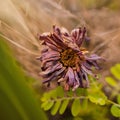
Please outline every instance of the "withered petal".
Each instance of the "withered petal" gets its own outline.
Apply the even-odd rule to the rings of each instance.
[[[68,80],[68,84],[71,86],[73,86],[75,79],[74,72],[72,68],[70,67],[69,66],[67,73],[66,72],[66,76],[65,79],[67,76]]]
[[[60,57],[60,54],[56,52],[47,52],[49,53],[43,56],[42,57],[43,60],[50,59],[48,58],[53,58]]]
[[[103,58],[95,54],[93,54],[89,57],[86,56],[86,59],[89,60],[101,60],[99,59],[104,60]]]
[[[57,34],[53,33],[52,35],[51,33],[51,37],[53,40],[57,45],[58,46],[62,49],[66,49],[67,47],[63,42],[63,41]]]
[[[86,81],[86,86],[83,87],[89,87],[89,82],[87,74],[84,70],[83,71],[82,69],[83,77]]]
[[[85,38],[86,29],[85,27],[82,31],[81,28],[76,28],[78,29],[73,29],[71,32],[71,34],[75,43],[80,47],[82,43]]]
[[[60,63],[58,63],[52,67],[50,67],[44,71],[43,71],[39,74],[43,77],[47,77],[48,75],[49,74],[50,74],[62,68],[62,64]]]
[[[81,71],[81,69],[78,73],[77,71],[77,74],[79,78],[80,87],[83,87],[83,80],[82,82],[83,78]]]
[[[69,90],[71,87],[73,91],[77,89],[79,87],[84,87],[82,88],[89,87],[88,73],[89,74],[93,76],[95,75],[92,72],[92,67],[95,67],[96,69],[100,69],[99,64],[98,66],[97,60],[104,60],[103,58],[95,54],[90,55],[89,58],[85,53],[80,47],[85,39],[87,38],[86,33],[86,28],[78,28],[71,31],[71,33],[70,33],[65,29],[63,30],[56,26],[53,26],[53,32],[51,33],[45,33],[40,35],[39,38],[40,39],[44,42],[41,44],[45,46],[46,47],[42,48],[41,55],[38,59],[41,61],[41,66],[42,72],[40,73],[44,80],[43,83],[49,83],[54,80],[55,80],[59,83],[63,81],[65,81],[65,89],[68,90]],[[73,66],[69,65],[68,63],[73,64]],[[67,54],[70,54],[68,57]],[[68,67],[63,67],[66,66]],[[68,60],[69,58],[69,62]]]
[[[52,61],[48,62],[44,65],[41,63],[41,67],[42,71],[45,71],[47,68],[52,67],[52,66],[57,64],[59,62],[55,61],[50,62]]]
[[[59,35],[61,35],[61,31],[60,28],[55,25],[53,25],[53,32],[54,32]]]
[[[79,84],[80,86],[80,83],[78,75],[76,71],[74,71],[75,79],[78,85]]]
[[[92,71],[86,68],[86,66],[82,65],[81,64],[81,69],[82,69],[88,74],[93,75]]]
[[[56,61],[60,59],[60,57],[54,57],[52,58],[53,57],[46,59],[42,61],[41,66],[43,66],[48,62],[52,61]]]
[[[54,72],[54,74],[52,74],[48,77],[46,77],[43,81],[43,83],[47,83],[47,82],[56,80],[56,79],[59,77],[57,76],[62,77],[62,75],[66,68],[64,67]]]
[[[61,52],[62,50],[58,47],[55,45],[48,43],[46,43],[47,46],[52,49],[52,50]]]

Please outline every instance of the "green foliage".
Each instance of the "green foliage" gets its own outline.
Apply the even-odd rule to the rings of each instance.
[[[75,99],[73,102],[71,109],[72,114],[73,116],[77,116],[79,113],[80,109],[79,109],[81,105],[80,104],[80,99]]]
[[[110,70],[112,74],[113,74],[116,79],[120,80],[120,64],[117,64],[110,69]]]
[[[45,92],[42,98],[41,99],[42,103],[41,107],[45,110],[51,110],[51,114],[54,115],[58,112],[61,114],[63,114],[65,111],[68,105],[71,105],[68,103],[72,103],[71,106],[71,112],[73,116],[78,116],[80,113],[81,107],[82,109],[82,111],[87,109],[88,101],[88,100],[92,103],[98,104],[101,105],[105,105],[106,103],[107,98],[101,91],[100,92],[98,88],[90,89],[86,90],[88,89],[78,88],[75,92],[74,94],[74,92],[70,90],[71,91],[66,91],[64,92],[63,88],[59,86],[55,89],[48,92]]]
[[[110,71],[113,76],[112,77],[110,76],[105,78],[105,79],[109,86],[110,85],[112,87],[111,96],[112,98],[117,97],[117,103],[119,104],[116,104],[112,102],[113,104],[111,108],[111,112],[113,116],[118,117],[120,117],[120,94],[119,93],[120,89],[119,85],[120,75],[120,64],[117,64],[111,68]]]
[[[105,105],[106,103],[107,97],[103,94],[101,93],[100,95],[100,91],[98,95],[98,93],[92,94],[91,93],[88,97],[91,102],[97,104],[101,105]]]
[[[120,105],[120,93],[117,97],[117,101]]]
[[[111,92],[111,96],[112,98],[118,95],[118,94],[120,90],[119,83],[120,83],[119,79],[120,81],[120,64],[116,64],[115,66],[111,67],[110,72],[111,72],[111,76],[106,77],[105,80],[108,84],[110,87],[111,89],[112,87]],[[114,90],[113,91],[113,89],[114,89]]]
[[[117,86],[117,82],[111,77],[106,77],[105,79],[107,83],[113,87]]]
[[[112,115],[116,117],[120,117],[120,107],[116,106],[117,105],[112,105],[111,110]]]
[[[118,117],[120,117],[120,93],[117,97],[117,100],[118,104],[113,104],[111,108],[111,112],[113,116]]]
[[[60,87],[60,86],[53,90],[44,93],[42,98],[41,99],[42,103],[41,107],[45,110],[50,110],[52,115],[54,115],[58,113],[61,114],[63,114],[67,108],[68,107],[70,108],[71,112],[72,115],[78,119],[86,119],[86,120],[91,118],[92,120],[96,120],[98,117],[98,115],[100,119],[108,120],[105,116],[106,113],[107,115],[107,110],[105,110],[109,108],[105,105],[110,105],[107,103],[111,103],[112,104],[111,111],[112,115],[116,117],[120,117],[120,96],[119,91],[118,91],[117,96],[117,103],[114,102],[108,99],[108,98],[104,93],[102,90],[102,85],[97,82],[94,77],[89,76],[89,79],[91,84],[90,88],[87,89],[79,88],[74,92],[72,90],[68,91],[64,91],[62,87]],[[116,89],[120,91],[119,84],[117,84],[116,78],[119,78],[120,64],[117,64],[110,69],[110,70],[114,78],[109,76],[105,78],[106,82],[113,88],[118,88]],[[97,105],[101,106],[102,107],[97,107]],[[100,114],[101,111],[105,111],[103,112]],[[98,109],[97,111],[95,110]],[[92,117],[91,115],[92,112]],[[104,110],[103,108],[104,106]],[[94,112],[94,116],[93,114]]]
[[[54,115],[56,114],[60,106],[61,102],[60,100],[57,100],[51,110],[51,114]]]
[[[59,113],[62,114],[64,113],[69,103],[69,100],[67,99],[63,101],[60,108]]]
[[[1,38],[0,39],[0,119],[3,120],[38,120],[42,119],[45,120],[47,119],[46,116],[40,107],[40,105],[36,98],[35,94],[29,86],[26,81],[26,78],[24,74],[20,68],[18,67],[14,58],[11,53],[10,49],[9,48]],[[29,79],[28,77],[27,79]]]

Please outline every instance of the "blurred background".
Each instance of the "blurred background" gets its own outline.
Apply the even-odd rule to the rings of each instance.
[[[9,63],[9,59],[5,55],[9,54],[13,54],[12,58],[16,65],[16,66],[20,67],[20,71],[22,71],[22,75],[25,76],[23,83],[27,81],[28,89],[29,90],[36,92],[30,95],[33,97],[30,99],[35,99],[35,104],[39,103],[39,97],[42,92],[47,89],[45,86],[41,86],[41,79],[39,75],[40,69],[40,62],[36,60],[36,57],[40,56],[41,46],[40,42],[37,37],[38,32],[40,34],[44,32],[51,31],[53,25],[58,25],[58,26],[67,28],[70,31],[75,28],[82,26],[83,27],[84,25],[87,29],[87,33],[91,40],[83,45],[92,53],[96,53],[103,57],[107,60],[102,66],[103,70],[99,72],[101,75],[99,82],[103,84],[104,90],[108,94],[111,89],[107,88],[107,84],[105,81],[106,76],[110,75],[109,71],[111,67],[115,65],[116,63],[120,63],[120,0],[0,0],[0,46],[1,51],[0,58],[1,60],[0,65],[3,65],[3,69],[1,66],[1,77],[3,71],[5,76],[9,76],[8,79],[12,81],[11,75],[15,76],[16,72],[15,68],[10,76],[6,73],[11,71],[13,66]],[[12,89],[16,84],[9,83]],[[2,98],[2,93],[4,93],[7,87],[0,92]],[[110,119],[117,120],[117,118],[107,117],[105,118]],[[12,92],[14,93],[15,97],[18,94],[13,92],[17,89],[16,87]],[[56,120],[62,119],[58,114]],[[6,47],[6,43],[10,47],[11,51],[10,49]],[[4,65],[6,65],[6,70],[4,73]],[[44,112],[41,109],[43,116],[45,116]],[[0,88],[2,90],[2,82],[1,83]],[[49,115],[51,120],[54,118]],[[25,103],[22,102],[23,108]],[[32,95],[38,96],[34,98]],[[0,116],[4,117],[0,112]],[[18,101],[20,96],[17,96]],[[30,108],[25,108],[26,111]],[[7,97],[9,93],[6,92]],[[31,117],[26,119],[32,119]],[[86,118],[82,120],[87,120],[87,118]],[[30,114],[25,113],[29,116]],[[2,81],[2,76],[0,79]],[[2,107],[0,107],[2,112]],[[69,110],[67,114],[69,115]],[[19,93],[22,94],[22,91]],[[23,95],[22,97],[27,95]],[[23,111],[19,109],[21,112]],[[18,76],[15,77],[19,78]],[[11,103],[14,104],[14,102]],[[20,82],[16,83],[17,84]],[[5,119],[0,119],[3,120]]]

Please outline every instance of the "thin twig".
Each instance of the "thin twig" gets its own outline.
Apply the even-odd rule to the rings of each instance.
[[[51,101],[49,102],[54,101],[54,102],[59,101],[69,100],[78,99],[88,99],[88,97],[86,96],[77,96],[73,97],[69,97],[57,98],[48,100]]]
[[[118,104],[110,100],[107,100],[108,102],[114,105],[115,105],[120,108],[120,104]]]

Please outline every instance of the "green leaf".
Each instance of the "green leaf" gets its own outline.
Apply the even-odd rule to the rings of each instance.
[[[80,110],[80,99],[75,99],[73,102],[71,109],[71,112],[73,116],[77,116],[79,114]]]
[[[72,98],[73,94],[73,91],[71,89],[65,93],[67,93],[67,96],[71,96]]]
[[[41,101],[44,102],[48,100],[49,98],[50,100],[50,94],[48,93],[44,93],[42,97],[41,96]]]
[[[93,93],[95,94],[90,94],[88,97],[90,101],[96,104],[103,105],[107,104],[106,103],[106,101],[107,97],[103,94],[99,93]]]
[[[65,111],[68,105],[69,101],[68,99],[67,99],[63,101],[59,111],[60,114],[63,114]]]
[[[110,69],[110,70],[113,75],[119,80],[120,78],[120,72],[119,72],[117,67],[115,66]]]
[[[46,101],[41,104],[41,108],[44,108],[48,103],[48,101]]]
[[[82,109],[87,109],[88,105],[88,99],[83,99],[82,104]]]
[[[117,97],[117,101],[120,105],[120,93]]]
[[[78,88],[76,91],[76,95],[78,96],[82,95],[81,96],[83,95],[84,97],[87,93],[87,90],[83,88]]]
[[[56,98],[57,96],[56,95],[56,91],[54,90],[49,91],[51,92],[46,92],[44,93],[42,98],[41,99],[42,103],[43,102],[47,101],[52,98]]]
[[[63,97],[64,95],[64,91],[62,86],[58,86],[60,87],[57,87],[56,92],[56,96],[59,97]]]
[[[46,116],[42,110],[34,92],[33,93],[33,89],[27,84],[26,79],[24,74],[18,65],[17,65],[15,60],[11,53],[11,51],[9,48],[1,38],[0,41],[0,79],[0,119],[3,120],[40,120],[41,118],[45,120],[47,119]]]
[[[56,114],[60,106],[61,102],[59,99],[57,102],[56,100],[56,102],[52,108],[51,110],[51,114],[54,115]]]
[[[116,117],[120,117],[120,107],[116,106],[117,105],[112,105],[111,110],[112,115]]]
[[[64,92],[62,87],[60,86],[55,89],[50,91],[51,92],[44,93],[42,98],[41,99],[42,103],[43,102],[47,101],[52,98],[55,99],[58,97],[63,97],[64,96]]]
[[[118,85],[117,84],[115,80],[111,77],[106,77],[105,79],[108,84],[114,87]]]
[[[116,64],[116,68],[120,73],[120,64]]]
[[[48,110],[54,105],[54,101],[48,101],[47,104],[44,105],[44,110]]]

